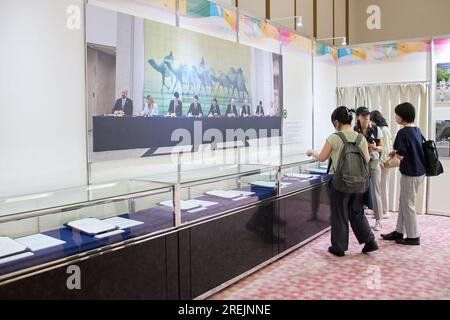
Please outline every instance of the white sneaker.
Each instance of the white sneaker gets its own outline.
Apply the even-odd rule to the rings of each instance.
[[[369,209],[365,209],[364,212],[366,215],[374,215],[374,211]]]
[[[382,227],[381,220],[377,220],[375,224],[372,229],[375,231],[382,231]]]

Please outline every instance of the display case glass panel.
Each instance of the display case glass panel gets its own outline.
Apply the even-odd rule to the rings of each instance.
[[[0,277],[16,271],[40,265],[108,246],[131,239],[161,232],[175,227],[175,218],[173,208],[160,205],[161,200],[169,200],[173,202],[175,189],[173,184],[134,180],[128,180],[87,186],[0,199]]]
[[[235,210],[239,208],[277,195],[277,167],[271,166],[244,164],[234,164],[230,165],[222,165],[205,167],[201,169],[183,171],[178,174],[155,176],[147,178],[170,183],[179,183],[180,187],[180,202],[181,224],[190,222]]]
[[[280,182],[289,183],[289,187],[280,189],[282,195],[284,194],[296,191],[328,180],[330,176],[328,173],[328,163],[321,163],[310,157],[305,154],[300,153],[298,154],[285,155],[281,160],[280,175]]]

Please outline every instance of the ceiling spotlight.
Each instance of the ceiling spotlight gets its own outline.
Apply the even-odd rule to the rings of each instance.
[[[346,46],[347,44],[346,37],[343,37],[342,46]]]
[[[297,27],[302,27],[303,25],[302,20],[302,16],[298,16],[297,19],[297,24],[296,22]]]

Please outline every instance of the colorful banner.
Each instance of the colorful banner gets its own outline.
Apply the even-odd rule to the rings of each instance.
[[[239,34],[239,39],[240,43],[259,48],[265,50],[277,53],[281,52],[280,51],[280,30],[276,27],[267,23],[252,17],[244,15],[240,15],[239,26],[240,31]]]
[[[424,57],[430,50],[430,45],[429,41],[416,41],[412,42],[401,42],[382,44],[372,44],[361,47],[340,48],[338,52],[338,62],[340,66],[383,63],[413,61],[425,59]]]
[[[182,0],[180,3],[180,27],[190,30],[232,41],[236,41],[237,23],[237,13],[231,9],[225,8],[221,5],[204,0]]]
[[[434,53],[435,59],[440,60],[446,60],[450,61],[450,39],[448,38],[446,39],[438,39],[434,40]]]
[[[280,32],[281,32],[282,54],[303,54],[312,55],[312,40],[291,32],[289,30],[281,29]]]
[[[361,47],[359,48],[342,48],[338,49],[338,61],[339,65],[351,65],[365,63],[367,59],[367,52],[366,48]]]
[[[315,60],[321,62],[329,64],[336,64],[338,55],[338,53],[337,49],[322,43],[316,42],[315,45],[314,52]]]

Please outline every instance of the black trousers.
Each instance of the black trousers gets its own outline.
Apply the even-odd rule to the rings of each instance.
[[[348,250],[349,234],[349,220],[353,231],[359,243],[364,244],[373,241],[375,237],[364,214],[363,203],[364,194],[348,194],[340,192],[334,189],[330,182],[329,187],[331,210],[331,244],[334,249],[343,252]]]

